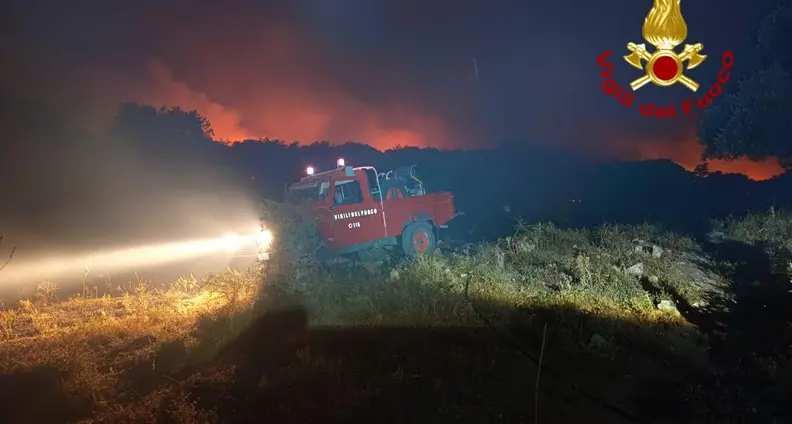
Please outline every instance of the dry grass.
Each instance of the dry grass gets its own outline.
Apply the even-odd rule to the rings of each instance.
[[[716,226],[722,228],[727,235],[735,239],[751,244],[764,243],[786,248],[792,251],[792,212],[786,211],[779,211],[774,208],[770,208],[766,213],[756,213],[737,218],[732,218],[722,222],[717,222]]]
[[[295,276],[293,264],[273,264],[240,272],[231,270],[211,276],[206,282],[184,278],[165,290],[153,290],[144,283],[135,284],[118,297],[57,299],[57,287],[42,283],[35,298],[21,301],[18,308],[0,312],[0,373],[7,375],[45,369],[57,376],[55,384],[77,421],[86,422],[218,422],[216,412],[197,406],[185,391],[199,380],[224,385],[232,378],[233,363],[187,368],[208,361],[259,316],[289,300],[307,308],[311,326],[483,327],[483,323],[464,295],[468,285],[471,297],[497,324],[535,333],[549,323],[548,344],[569,352],[603,358],[624,368],[628,362],[656,358],[697,367],[706,360],[707,346],[698,331],[677,310],[657,307],[663,301],[697,303],[703,296],[701,287],[693,283],[680,265],[698,247],[693,241],[672,233],[662,233],[647,225],[634,227],[608,225],[592,230],[566,230],[546,224],[520,227],[515,235],[491,244],[468,247],[468,254],[447,253],[383,266],[373,273],[355,266],[328,269],[316,266]],[[755,235],[756,219],[734,231]],[[628,271],[640,263],[641,275]]]
[[[792,283],[792,212],[771,208],[765,213],[756,213],[715,223],[716,227],[721,228],[726,236],[741,242],[762,247],[769,255],[777,272],[785,272],[789,274]]]
[[[140,394],[136,380],[143,378],[152,378],[175,371],[190,361],[189,352],[201,342],[195,336],[197,326],[202,319],[219,319],[235,316],[251,306],[259,283],[258,274],[229,271],[215,276],[202,284],[190,279],[179,280],[167,290],[152,289],[144,282],[139,282],[122,291],[118,297],[75,297],[62,301],[57,300],[54,287],[48,283],[40,285],[36,298],[21,300],[18,308],[0,312],[0,372],[6,375],[44,370],[57,377],[57,391],[63,395],[69,405],[81,412],[92,411],[100,421],[115,422],[121,404],[128,403]],[[164,408],[172,409],[181,422],[201,422],[191,419],[202,415],[179,399],[171,390],[151,392],[143,404],[129,404],[132,413],[140,413],[139,408],[151,408],[150,402],[159,397]]]

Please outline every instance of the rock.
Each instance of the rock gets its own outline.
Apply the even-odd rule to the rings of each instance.
[[[391,280],[395,280],[399,279],[400,275],[397,269],[392,269],[390,273],[389,278]]]
[[[720,231],[711,231],[711,232],[707,234],[706,238],[710,243],[717,244],[722,243],[725,239],[726,238],[724,233]]]
[[[708,268],[712,266],[712,261],[708,258],[700,254],[687,252],[683,254],[682,259],[675,265],[679,268],[679,272],[685,275],[691,284],[700,289],[705,293],[717,297],[722,297],[726,288],[728,285],[721,276]]]
[[[663,249],[660,247],[656,245],[652,245],[652,256],[659,259],[663,254]]]
[[[592,336],[589,343],[589,347],[598,348],[604,348],[608,345],[608,341],[602,336],[596,333],[592,335]]]
[[[642,263],[638,263],[626,269],[626,272],[631,275],[640,276],[642,276],[644,272],[644,264]]]
[[[658,303],[657,308],[660,310],[667,312],[679,313],[678,309],[677,309],[675,304],[670,300],[662,300]]]

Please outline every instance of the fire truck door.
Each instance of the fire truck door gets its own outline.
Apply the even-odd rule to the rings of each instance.
[[[375,202],[363,193],[360,182],[355,179],[348,179],[335,181],[333,191],[332,208],[333,230],[333,244],[329,247],[347,247],[352,245],[371,241],[381,238],[383,229],[381,207],[379,202]]]
[[[332,204],[329,199],[330,187],[331,182],[328,179],[319,183],[317,188],[318,190],[318,201],[312,204],[311,207],[312,211],[311,216],[317,220],[316,223],[320,232],[327,240],[328,245],[333,242],[333,218],[331,208]]]

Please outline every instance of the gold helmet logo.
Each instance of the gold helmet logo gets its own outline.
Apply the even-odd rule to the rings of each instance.
[[[670,86],[678,82],[694,92],[699,88],[699,84],[684,74],[684,70],[690,70],[701,64],[708,56],[699,54],[703,49],[703,43],[686,44],[681,54],[675,53],[675,48],[687,38],[687,26],[681,12],[680,4],[681,0],[654,0],[653,6],[644,21],[642,33],[644,40],[655,47],[654,53],[648,53],[645,44],[628,43],[627,48],[631,53],[623,58],[636,69],[644,70],[643,61],[647,62],[645,70],[646,74],[631,83],[630,86],[634,92],[650,82],[663,87]],[[686,63],[687,67],[682,66]]]

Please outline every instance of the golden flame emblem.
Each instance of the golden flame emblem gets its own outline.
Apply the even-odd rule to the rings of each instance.
[[[655,53],[648,53],[645,44],[628,43],[627,48],[631,53],[623,58],[636,69],[644,70],[643,61],[647,62],[645,70],[646,74],[629,84],[634,92],[650,82],[663,87],[670,86],[678,82],[694,92],[699,88],[699,84],[684,74],[685,68],[683,64],[687,63],[686,70],[690,70],[701,64],[708,56],[699,54],[703,49],[703,43],[686,44],[681,54],[675,53],[675,48],[687,38],[687,26],[681,11],[680,0],[654,0],[653,6],[644,21],[642,32],[644,40],[655,47]]]

